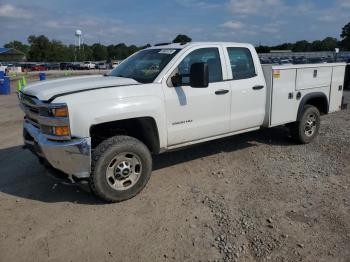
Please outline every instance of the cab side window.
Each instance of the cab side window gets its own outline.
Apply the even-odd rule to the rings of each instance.
[[[251,54],[250,50],[246,48],[227,48],[228,53],[230,61],[233,78],[234,80],[245,79],[251,78],[256,76],[256,73],[254,63]]]
[[[208,64],[209,78],[209,83],[218,82],[223,80],[222,68],[221,63],[220,56],[218,48],[201,48],[203,49],[198,49],[192,52],[186,56],[178,66],[178,72],[182,77],[182,81],[183,85],[189,85],[190,81],[189,80],[190,68],[193,63],[203,62]]]

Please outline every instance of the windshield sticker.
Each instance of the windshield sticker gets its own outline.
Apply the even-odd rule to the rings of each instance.
[[[174,49],[163,49],[161,50],[157,53],[162,54],[166,54],[170,55],[174,53],[175,52],[177,51]]]

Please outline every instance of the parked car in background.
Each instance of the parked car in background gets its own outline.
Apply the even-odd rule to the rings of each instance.
[[[279,64],[282,65],[290,65],[293,63],[289,62],[291,61],[287,59],[283,59],[281,60],[280,60]]]
[[[48,71],[49,70],[59,70],[60,68],[60,64],[56,63],[49,63],[45,64],[45,65]]]
[[[5,65],[6,67],[5,71],[13,73],[17,73],[22,72],[22,68],[20,64],[16,63],[16,64],[9,63]]]
[[[7,66],[0,63],[0,71],[4,71],[5,72],[7,68]]]
[[[9,67],[13,67],[15,65],[11,63],[7,63],[6,66]]]
[[[61,62],[59,66],[61,70],[69,70],[73,69],[73,67],[72,63],[68,62]]]
[[[96,65],[90,61],[85,61],[81,66],[82,69],[86,69],[90,70],[91,69],[95,69],[96,67]]]
[[[307,63],[307,59],[304,57],[300,57],[296,58],[293,62],[295,64],[306,64]]]
[[[271,60],[268,58],[260,58],[261,65],[262,64],[271,64]]]
[[[347,59],[344,57],[338,57],[336,61],[337,62],[347,62]]]
[[[112,68],[116,68],[121,62],[122,61],[116,61],[112,62]]]
[[[39,64],[35,65],[32,65],[30,69],[32,71],[46,71],[47,69],[47,67],[43,64]]]
[[[80,62],[73,62],[72,64],[71,62],[72,70],[82,70],[83,68],[82,67],[82,63]]]
[[[107,63],[101,62],[97,64],[96,67],[98,69],[106,70],[109,69]]]
[[[20,63],[19,65],[21,66],[22,70],[22,72],[26,72],[31,70],[31,67],[34,65],[30,63]]]
[[[309,64],[313,64],[322,63],[321,58],[317,57],[310,57],[312,58],[308,58],[308,62]]]
[[[273,58],[272,60],[272,64],[279,64],[280,60],[277,58]]]

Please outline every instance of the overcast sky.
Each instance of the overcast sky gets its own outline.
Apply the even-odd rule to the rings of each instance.
[[[86,43],[91,44],[97,42],[105,44],[114,44],[122,42],[139,45],[171,41],[177,34],[182,33],[189,35],[195,41],[224,41],[247,42],[255,44],[276,44],[286,42],[292,42],[303,39],[310,40],[322,39],[327,36],[339,37],[341,29],[346,23],[350,22],[350,0],[219,0],[215,1],[203,0],[92,0],[10,0],[0,0],[0,46],[10,41],[15,40],[25,41],[30,34],[43,34],[49,37],[68,43],[74,43],[74,33],[76,29],[81,29]]]

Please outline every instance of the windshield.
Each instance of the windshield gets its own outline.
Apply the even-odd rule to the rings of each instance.
[[[154,81],[154,80],[164,68],[181,49],[147,49],[141,51],[125,60],[109,73],[109,76],[123,77],[127,78],[131,78],[141,83],[150,83]]]

